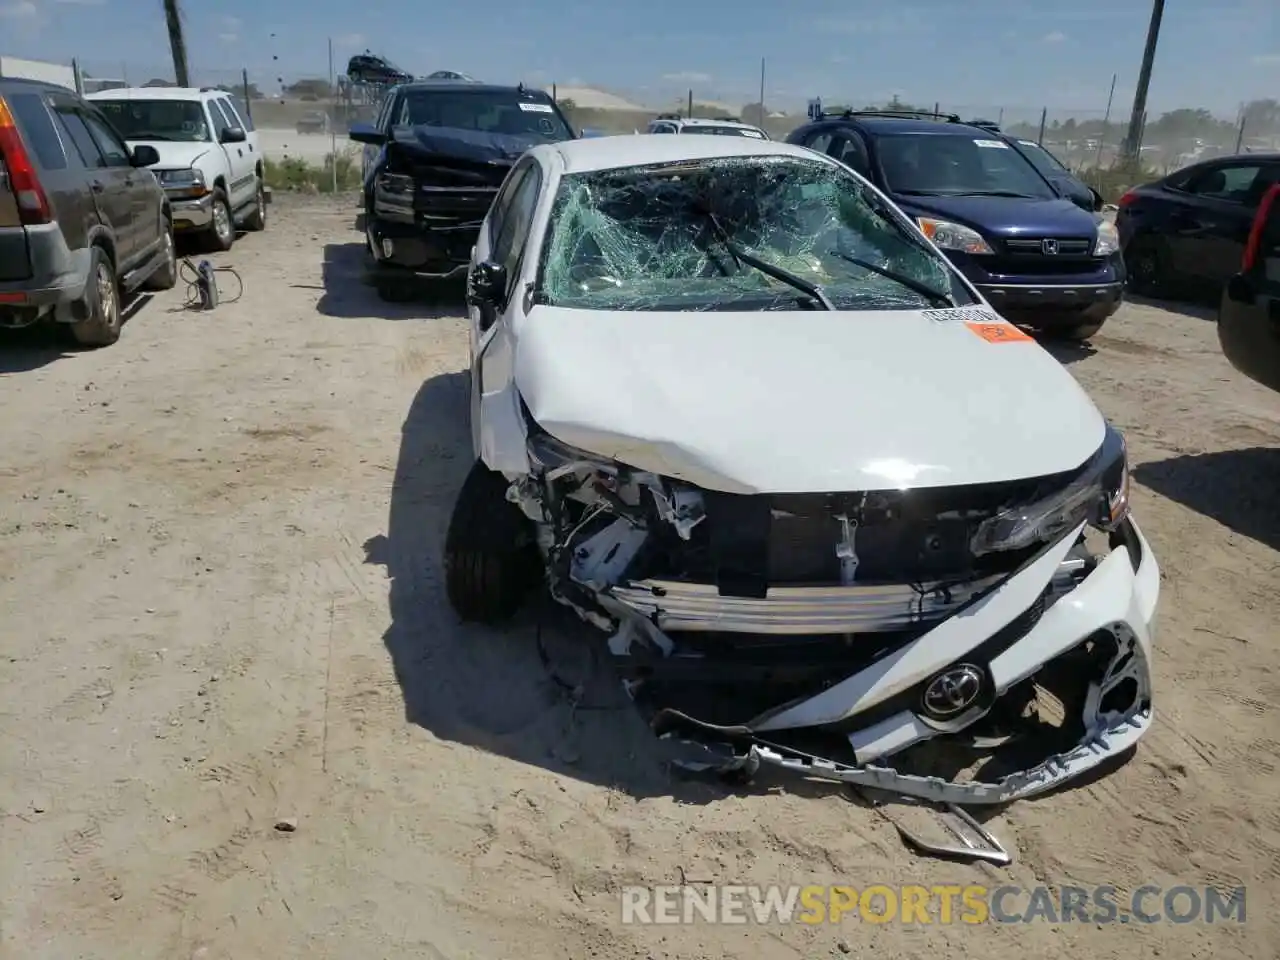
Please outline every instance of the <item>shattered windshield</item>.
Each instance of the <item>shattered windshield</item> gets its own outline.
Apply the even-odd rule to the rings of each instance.
[[[938,196],[1005,196],[1055,200],[1057,195],[1023,155],[1001,139],[970,134],[929,134],[895,134],[878,137],[876,147],[888,189],[893,193]]]
[[[685,125],[681,132],[685,134],[700,134],[711,135],[734,136],[761,139],[765,138],[762,132],[748,127],[741,127],[706,125]]]
[[[803,291],[817,287],[837,310],[905,310],[976,302],[943,259],[925,246],[879,198],[849,172],[823,161],[783,156],[722,158],[571,174],[561,179],[543,244],[538,302],[557,306],[604,310],[753,310],[817,308],[823,299]],[[762,263],[791,278],[788,283],[758,265]]]
[[[515,91],[476,91],[455,88],[442,90],[412,89],[405,93],[397,110],[395,124],[403,126],[432,126],[540,138],[548,142],[573,139],[572,132],[547,98],[523,97]]]
[[[104,100],[93,101],[125,140],[196,142],[204,142],[212,140],[202,105],[199,101],[168,99],[144,100],[134,99]]]

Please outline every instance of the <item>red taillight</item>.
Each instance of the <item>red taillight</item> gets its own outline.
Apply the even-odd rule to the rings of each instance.
[[[1134,202],[1137,198],[1137,193],[1130,191],[1124,194],[1119,198],[1118,207],[1123,208]]]
[[[1261,201],[1249,235],[1244,254],[1241,269],[1241,273],[1249,273],[1256,266],[1260,253],[1265,224],[1269,218],[1272,207],[1277,203],[1277,199],[1280,195],[1280,182],[1271,186],[1264,195]]]
[[[52,222],[52,212],[47,198],[12,114],[4,98],[0,96],[0,155],[7,168],[11,189],[16,198],[20,219],[23,224],[41,224]]]

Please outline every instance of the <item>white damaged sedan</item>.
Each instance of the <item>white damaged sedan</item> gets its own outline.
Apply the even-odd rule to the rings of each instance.
[[[999,803],[1048,790],[1131,748],[1151,725],[1151,632],[1160,586],[1156,559],[1129,512],[1126,445],[1058,361],[996,313],[904,215],[871,185],[835,161],[790,144],[733,138],[622,136],[537,146],[514,166],[487,215],[470,267],[471,423],[476,462],[460,493],[444,547],[448,599],[463,619],[496,622],[512,615],[538,583],[602,632],[627,686],[678,764],[727,771],[771,766],[943,803]]]

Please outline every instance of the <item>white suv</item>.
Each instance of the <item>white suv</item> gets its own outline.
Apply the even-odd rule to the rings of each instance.
[[[248,111],[235,103],[227,92],[210,88],[114,88],[87,96],[107,117],[132,148],[144,144],[154,148],[162,159],[151,168],[169,195],[175,229],[202,233],[214,249],[227,250],[234,242],[236,225],[252,230],[264,230],[269,193],[264,182],[264,157]]]
[[[744,137],[755,139],[770,139],[767,133],[759,127],[729,119],[719,120],[695,118],[686,118],[673,114],[661,115],[648,125],[647,134],[697,134]]]

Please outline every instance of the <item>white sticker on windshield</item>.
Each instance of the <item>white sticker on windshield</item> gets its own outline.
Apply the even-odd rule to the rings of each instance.
[[[1004,141],[984,139],[975,139],[973,142],[979,147],[985,148],[1008,149],[1008,145]]]
[[[549,104],[539,103],[519,102],[519,107],[522,111],[529,112],[551,113],[555,112]]]
[[[992,311],[983,308],[965,307],[939,309],[922,311],[922,316],[927,319],[937,321],[957,321],[977,323],[1001,323],[1001,318]]]

